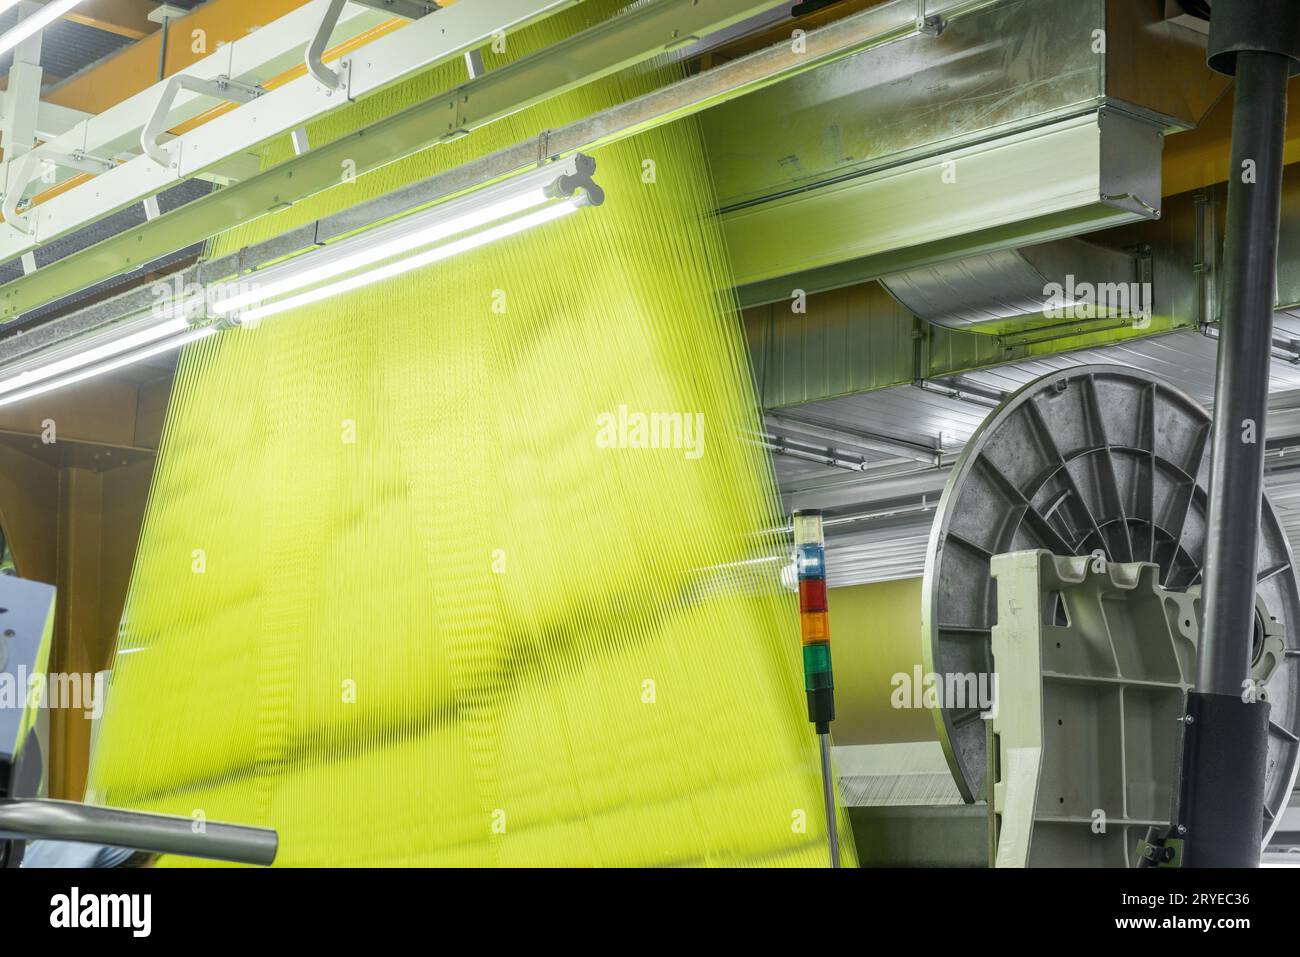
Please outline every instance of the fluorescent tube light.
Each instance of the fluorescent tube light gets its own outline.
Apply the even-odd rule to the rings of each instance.
[[[84,0],[53,0],[39,10],[18,22],[15,26],[0,37],[0,55],[10,51],[54,21],[58,19]]]
[[[483,230],[484,240],[467,244],[462,239],[449,245],[449,252],[426,259],[411,257],[411,266],[393,271],[388,266],[376,271],[373,279],[350,278],[347,285],[331,283],[323,295],[330,295],[431,263],[558,217],[582,205],[600,205],[604,194],[591,179],[595,161],[580,153],[567,159],[493,185],[269,267],[241,280],[241,287],[212,306],[214,314],[250,320],[290,309],[295,305],[317,301],[324,296],[299,297],[258,305],[350,272],[448,240],[474,230]],[[528,211],[539,209],[562,211],[540,217]],[[518,228],[508,225],[517,216]],[[484,228],[505,219],[501,225]]]
[[[124,335],[101,336],[71,349],[65,350],[56,357],[34,363],[0,380],[0,397],[11,392],[28,387],[36,383],[127,352],[166,337],[180,334],[190,327],[185,320],[173,319],[139,328]]]
[[[328,255],[329,249],[310,256],[309,267],[278,279],[271,276],[260,282],[254,280],[254,288],[233,295],[214,304],[213,311],[220,315],[228,315],[251,303],[264,301],[331,278],[343,273],[391,258],[400,254],[531,209],[548,201],[542,190],[536,189],[522,195],[509,197],[478,210],[473,210],[444,222],[430,223],[417,230],[403,230],[401,235],[379,240],[368,237],[365,243],[350,241],[343,255]]]
[[[118,355],[112,358],[67,374],[47,379],[31,387],[0,396],[0,408],[106,373],[118,370],[132,364],[178,348],[217,332],[221,327],[215,324],[189,330],[184,333],[124,355]]]
[[[253,321],[351,291],[451,257],[575,212],[580,208],[570,202],[563,202],[505,222],[498,225],[416,255],[405,258],[378,268],[365,271],[339,281],[244,311],[241,315],[241,321]]]
[[[199,297],[189,295],[163,315],[116,327],[105,334],[82,339],[56,351],[49,350],[0,371],[0,406],[9,405],[117,369],[208,336],[236,320],[248,322],[332,297],[426,266],[563,217],[585,206],[603,203],[603,193],[590,178],[596,166],[591,158],[577,153],[568,159],[553,163],[261,270],[232,294],[211,306],[212,313],[229,320],[194,327],[190,321]]]

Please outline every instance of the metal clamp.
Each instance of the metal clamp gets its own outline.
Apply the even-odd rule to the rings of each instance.
[[[71,153],[62,153],[52,150],[41,149],[42,157],[53,164],[93,175],[97,175],[115,168],[118,164],[112,160],[105,159],[77,150]]]
[[[31,227],[28,217],[31,209],[19,210],[23,195],[35,176],[37,164],[43,161],[82,172],[96,175],[116,167],[117,163],[79,151],[68,154],[56,150],[49,144],[43,144],[26,153],[15,162],[13,173],[14,187],[6,191],[3,204],[0,208],[6,222],[25,235],[31,236]]]
[[[474,48],[463,53],[469,80],[474,80],[481,77],[486,73],[486,69],[481,49]]]
[[[544,188],[546,196],[557,199],[562,198],[574,199],[578,205],[600,206],[604,202],[605,192],[592,180],[596,167],[595,159],[585,154],[579,153],[574,156],[574,172],[570,174],[562,174]]]
[[[1175,836],[1186,832],[1186,828],[1178,826],[1167,828],[1152,826],[1148,828],[1146,836],[1138,841],[1136,867],[1141,868],[1171,868],[1182,867],[1183,838]]]
[[[948,24],[941,15],[936,14],[926,15],[926,0],[917,0],[916,31],[920,35],[932,37],[940,36]]]
[[[170,111],[177,95],[181,89],[229,102],[240,104],[250,102],[267,92],[259,86],[245,83],[224,76],[209,80],[185,74],[177,74],[169,79],[150,118],[141,133],[141,146],[144,153],[162,166],[171,166],[171,155],[159,141],[168,128]]]
[[[1159,219],[1162,211],[1149,203],[1138,194],[1131,192],[1115,194],[1101,194],[1099,198],[1104,202],[1111,204],[1129,202],[1136,204],[1152,219]]]

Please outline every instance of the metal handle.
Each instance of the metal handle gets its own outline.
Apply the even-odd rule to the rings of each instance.
[[[205,822],[202,831],[196,833],[194,821],[189,818],[131,811],[66,801],[35,799],[0,799],[0,838],[25,840],[38,839],[95,843],[156,853],[173,854],[264,866],[273,864],[278,848],[278,834],[274,830],[247,826]]]
[[[330,91],[338,89],[342,81],[341,73],[333,70],[324,64],[323,59],[330,38],[342,13],[346,0],[330,0],[320,24],[305,54],[307,70],[314,78]]]
[[[169,115],[175,99],[181,89],[235,103],[247,103],[266,92],[262,88],[225,77],[210,80],[184,74],[177,74],[169,79],[149,120],[141,131],[141,144],[143,152],[162,166],[170,166],[171,156],[159,141],[169,124]]]

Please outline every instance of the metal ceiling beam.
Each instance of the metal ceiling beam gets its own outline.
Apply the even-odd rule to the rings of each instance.
[[[42,202],[0,234],[0,261],[6,261],[205,172],[280,135],[479,46],[501,32],[514,30],[573,5],[574,0],[497,0],[491,5],[462,4],[376,40],[340,62],[346,85],[343,91],[326,88],[315,77],[301,76],[178,137],[168,148],[171,163],[164,167],[152,156],[135,156],[86,183]],[[282,69],[281,58],[308,46],[334,5],[318,0],[207,57],[183,74],[201,81],[259,86],[262,75]],[[44,147],[52,153],[82,153],[109,160],[136,146],[142,130],[156,128],[155,112],[164,104],[163,128],[199,113],[213,102],[201,89],[182,90],[167,100],[166,83],[140,94]],[[6,219],[13,220],[14,204],[36,172],[29,162],[10,167],[6,193]]]
[[[37,118],[37,137],[46,142],[58,139],[83,145],[72,151],[54,148],[60,156],[98,151],[100,159],[137,154],[138,146],[130,136],[118,136],[115,142],[111,131],[134,119],[130,97],[149,85],[130,88],[137,78],[129,69],[124,76],[123,61],[129,66],[132,58],[112,57],[77,76],[76,83],[92,82],[101,96],[109,89],[126,98],[98,117],[58,102],[40,101]],[[249,71],[269,88],[305,73],[299,50],[306,45],[295,34],[287,50],[266,32],[254,40],[238,41],[243,48],[236,58],[230,43],[222,50],[231,66]],[[325,56],[330,60],[407,22],[350,5],[331,39],[337,44]],[[193,50],[215,41],[205,25],[228,6],[227,0],[214,0],[200,9],[205,15],[184,17],[187,30],[182,66],[196,61]],[[40,203],[91,178],[73,167],[47,166],[42,175],[42,185],[51,181],[55,184],[32,198]],[[199,177],[223,185],[256,172],[261,167],[256,155],[249,154]],[[175,128],[178,133],[219,113],[221,107],[202,110],[189,109],[183,98],[179,110],[168,118],[181,121]],[[0,173],[0,193],[10,179],[8,165]],[[159,61],[152,76],[166,72],[172,61]],[[172,45],[167,30],[153,44]],[[281,0],[271,0],[257,9],[274,8]],[[237,33],[243,38],[254,29],[252,24]],[[62,99],[83,106],[94,106],[66,96]],[[220,30],[237,31],[237,20]],[[141,47],[137,44],[125,49],[127,53]],[[243,16],[251,16],[244,5]]]
[[[340,158],[352,159],[360,172],[431,144],[444,120],[431,123],[439,115],[425,104],[301,156],[250,180],[154,220],[144,228],[127,232],[0,289],[0,320],[13,317],[73,291],[201,239],[234,222],[243,221],[334,184]],[[547,133],[546,151],[556,156],[615,142],[867,49],[917,35],[917,20],[897,5],[888,3],[809,33],[799,51],[786,42],[720,66]],[[525,169],[537,161],[538,143],[525,142],[482,158],[436,178],[440,196]],[[928,10],[949,20],[984,9],[998,0],[932,0]],[[428,187],[423,182],[410,189],[415,195]],[[769,6],[755,3],[751,11]]]
[[[759,11],[777,6],[781,0],[713,0],[707,7],[692,0],[665,0],[621,15],[380,122],[291,159],[255,177],[204,197],[83,251],[42,267],[38,272],[0,287],[0,321],[10,319],[38,306],[209,237],[235,223],[244,222],[336,184],[341,161],[350,160],[359,174],[483,125],[505,115],[657,55],[681,37],[709,33]],[[427,203],[537,164],[539,143],[531,140],[520,147],[488,157],[398,192],[412,203]],[[281,255],[297,252],[319,240],[299,230],[279,244]],[[547,155],[569,152],[566,128],[548,135]],[[365,216],[358,216],[350,228],[365,226]],[[390,215],[404,211],[395,199]],[[420,29],[419,22],[402,33]]]
[[[142,39],[159,29],[159,25],[149,19],[149,15],[155,8],[154,0],[89,0],[64,15],[64,19],[134,40]]]
[[[186,68],[185,73],[206,81],[226,77],[261,86],[302,62],[303,51],[319,23],[322,4],[317,0],[213,52]],[[110,160],[139,152],[139,132],[154,112],[162,90],[155,82],[64,133],[49,146],[61,153],[83,152]],[[201,115],[212,106],[211,100],[187,91],[178,96],[165,116],[169,129]],[[348,6],[334,34],[335,40],[351,37],[385,21],[383,16],[361,7]],[[106,82],[117,83],[119,79],[110,71],[101,78]],[[53,177],[56,184],[67,178],[66,173]],[[185,32],[182,26],[175,26],[176,32]],[[12,186],[6,181],[6,192]]]

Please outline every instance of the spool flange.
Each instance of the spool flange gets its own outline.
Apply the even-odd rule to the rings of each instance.
[[[998,607],[989,565],[994,554],[1042,547],[1060,556],[1102,552],[1110,562],[1155,562],[1163,587],[1180,592],[1200,586],[1208,505],[1210,414],[1190,396],[1144,372],[1128,367],[1092,365],[1049,374],[1022,387],[988,417],[964,449],[949,478],[932,527],[922,590],[922,648],[927,671],[937,674],[986,675],[992,668],[990,635]],[[1266,497],[1257,567],[1257,597],[1284,632],[1283,654],[1267,686],[1271,715],[1263,832],[1269,835],[1289,798],[1300,757],[1300,592],[1287,539]],[[956,783],[967,802],[985,797],[986,733],[979,709],[939,708],[932,716]]]

